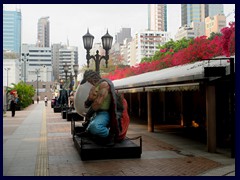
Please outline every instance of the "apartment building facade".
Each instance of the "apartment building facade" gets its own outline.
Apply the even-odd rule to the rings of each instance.
[[[205,33],[207,37],[211,37],[210,36],[212,32],[217,33],[219,33],[220,32],[222,28],[226,27],[226,16],[223,14],[217,14],[217,15],[210,17],[210,16],[205,19]]]
[[[163,31],[141,31],[143,32],[138,32],[135,34],[136,50],[136,63],[140,63],[143,57],[150,57],[154,55],[154,53],[158,50],[158,46],[161,45],[163,45],[170,40],[170,33]]]
[[[63,46],[63,47],[59,49],[59,79],[65,79],[65,75],[66,75],[64,71],[64,66],[67,65],[68,67],[68,76],[69,76],[71,72],[73,76],[74,74],[74,72],[73,65],[78,64],[78,47],[74,46]]]
[[[37,77],[37,70],[40,77],[37,80],[46,82],[53,81],[52,70],[52,59],[51,48],[49,47],[37,47],[34,45],[24,44],[22,45],[21,64],[21,76],[23,81],[30,82],[36,81]]]
[[[42,17],[38,20],[37,33],[38,31],[37,38],[37,46],[40,47],[50,47],[50,24],[48,19],[50,18],[48,17]]]
[[[155,31],[167,31],[167,4],[149,4],[148,7],[148,30]]]
[[[191,38],[195,38],[200,36],[204,36],[205,34],[205,23],[203,22],[192,22],[190,26],[185,25],[185,26],[179,28],[175,36],[175,41],[180,40],[183,38],[189,39]]]

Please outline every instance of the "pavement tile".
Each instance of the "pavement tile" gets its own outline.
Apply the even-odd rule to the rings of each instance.
[[[142,153],[141,158],[129,159],[112,159],[98,160],[82,161],[80,156],[73,143],[71,132],[71,123],[62,118],[61,113],[54,113],[52,107],[44,107],[46,112],[47,146],[47,159],[49,176],[209,176],[213,175],[222,176],[235,176],[235,165],[233,166],[234,159],[226,157],[224,154],[215,154],[207,153],[202,144],[185,139],[180,140],[172,134],[166,134],[168,126],[156,127],[155,133],[147,132],[147,124],[143,122],[139,123],[132,121],[129,127],[127,136],[130,138],[142,136]],[[30,132],[21,139],[20,143],[17,138],[10,135],[16,134],[21,135],[21,131],[25,131],[29,128],[21,123],[35,107],[44,104],[41,102],[38,104],[34,104],[22,111],[16,112],[18,118],[12,119],[9,111],[4,119],[4,144],[8,144],[9,147],[16,147],[16,142],[18,141],[18,149],[22,142],[32,142],[40,141],[39,135],[35,134],[31,136],[34,131]],[[4,169],[3,174],[16,176],[19,175],[34,175],[29,171],[28,173],[26,166],[22,167],[12,164],[13,157],[5,151],[4,160]],[[34,163],[30,163],[29,159],[34,158],[34,153],[39,148],[36,145],[29,143],[19,152],[15,152],[15,156],[19,156],[17,163],[28,163],[31,168],[35,168]],[[39,131],[41,127],[41,123],[30,124]],[[31,149],[35,149],[33,153],[30,153]],[[136,140],[135,143],[138,144],[140,140]],[[27,160],[28,152],[30,156]],[[31,162],[35,162],[33,159]],[[20,126],[23,128],[18,128]]]

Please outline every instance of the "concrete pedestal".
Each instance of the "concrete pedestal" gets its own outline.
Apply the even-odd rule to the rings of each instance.
[[[135,144],[133,141],[128,138],[119,143],[116,143],[113,147],[109,147],[102,145],[97,144],[89,137],[79,137],[75,134],[73,141],[74,139],[74,144],[80,155],[82,160],[91,160],[106,159],[110,159],[131,158],[139,158],[141,157],[142,149],[142,141],[141,137],[138,137],[140,142],[139,141],[139,145]]]

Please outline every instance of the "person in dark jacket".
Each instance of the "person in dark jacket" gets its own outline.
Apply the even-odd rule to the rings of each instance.
[[[10,108],[12,113],[12,117],[16,116],[15,115],[16,107],[16,103],[14,98],[12,98],[10,104]]]

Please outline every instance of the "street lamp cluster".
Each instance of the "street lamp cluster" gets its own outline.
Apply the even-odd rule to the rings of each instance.
[[[76,88],[77,81],[77,77],[79,65],[78,64],[74,64],[76,65],[73,65],[74,74],[75,80],[74,85]],[[65,82],[66,84],[67,80],[68,75],[67,75],[69,68],[69,67],[65,62],[65,65],[63,66],[65,74]],[[73,89],[73,83],[72,85],[73,77],[72,72],[70,72],[70,77],[69,75],[70,79],[70,85],[69,86],[71,92]]]
[[[24,81],[26,84],[26,62],[28,62],[29,53],[22,53],[22,59],[21,59],[24,63]]]
[[[84,47],[87,51],[86,60],[87,58],[87,67],[89,67],[89,63],[90,59],[93,59],[95,62],[95,71],[99,73],[100,73],[99,67],[102,59],[105,59],[106,67],[108,67],[109,54],[109,50],[111,49],[113,38],[112,36],[108,34],[108,29],[107,32],[101,39],[102,39],[102,44],[103,48],[105,51],[105,56],[103,56],[99,55],[99,51],[97,49],[95,56],[91,55],[90,56],[90,51],[92,48],[94,37],[94,36],[89,33],[89,29],[88,28],[87,32],[88,33],[83,36],[83,41]]]
[[[40,77],[39,74],[40,69],[36,69],[37,81],[37,100],[39,97],[38,84],[38,78]]]
[[[111,49],[113,38],[110,34],[109,36],[108,29],[104,36],[102,36],[102,44],[103,48],[105,51],[105,55],[99,55],[99,51],[97,50],[95,55],[90,55],[90,51],[92,48],[94,37],[94,36],[89,33],[89,30],[87,30],[87,35],[86,33],[83,37],[84,48],[87,50],[86,60],[87,58],[87,67],[89,67],[90,59],[93,59],[95,62],[95,71],[99,73],[100,73],[100,68],[99,68],[101,60],[104,59],[105,59],[105,63],[107,68],[108,66],[109,54],[109,50]],[[26,82],[26,62],[28,62],[29,57],[29,53],[24,53],[20,54],[22,55],[21,61],[24,62],[23,75],[24,73],[24,82]],[[77,77],[79,65],[77,64],[76,64],[72,66],[74,67],[73,68],[75,80],[74,86],[77,87]],[[68,73],[69,69],[69,65],[66,64],[62,67],[64,68],[65,76],[65,84],[67,81]],[[70,78],[70,83],[69,88],[71,92],[73,89],[73,85],[72,80],[73,82],[73,76],[71,71],[69,76]],[[38,89],[38,85],[39,71],[41,70],[37,69],[36,68],[37,82],[37,98],[39,95]],[[8,70],[10,70],[10,68],[5,68],[5,69],[7,72],[7,81],[8,81]],[[8,86],[8,82],[7,82],[7,86]]]

